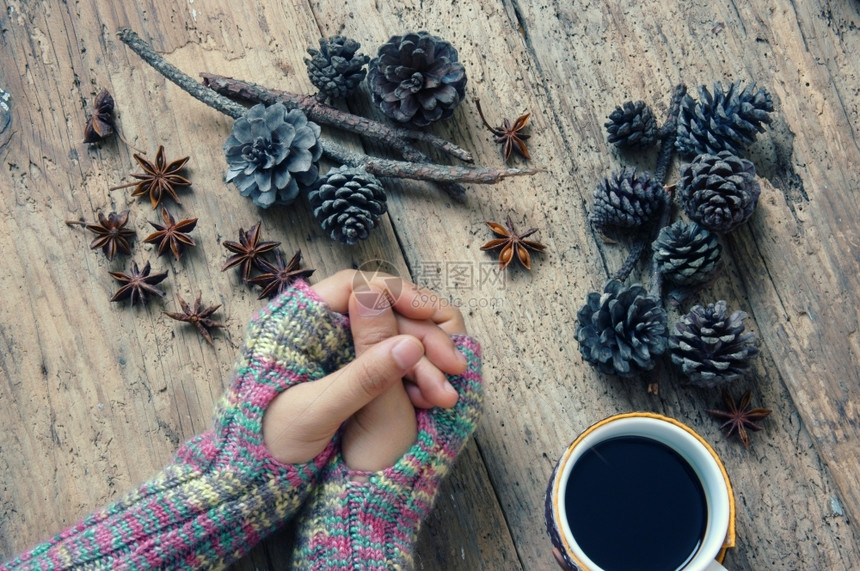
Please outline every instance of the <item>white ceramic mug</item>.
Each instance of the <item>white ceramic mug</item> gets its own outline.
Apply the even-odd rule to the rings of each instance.
[[[735,542],[735,507],[731,484],[722,462],[709,444],[690,428],[675,419],[652,413],[636,412],[612,416],[589,427],[570,445],[556,466],[549,483],[546,495],[546,523],[556,558],[562,566],[570,570],[591,571],[603,571],[582,550],[571,531],[565,505],[566,487],[575,463],[586,451],[597,444],[616,437],[636,436],[649,438],[668,446],[680,455],[691,467],[702,485],[707,505],[707,519],[705,533],[698,549],[690,560],[681,568],[685,571],[715,571],[725,569],[720,564],[727,548],[733,547]]]

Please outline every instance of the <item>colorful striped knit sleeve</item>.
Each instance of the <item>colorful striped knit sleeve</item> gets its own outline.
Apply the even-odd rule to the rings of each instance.
[[[413,547],[422,521],[431,509],[440,484],[475,428],[481,412],[483,393],[480,365],[480,348],[474,340],[465,336],[454,336],[455,344],[466,355],[469,365],[465,374],[447,377],[459,394],[458,403],[450,409],[417,410],[418,434],[415,443],[393,466],[378,472],[362,472],[350,470],[345,464],[339,450],[329,461],[318,485],[312,492],[298,519],[297,541],[293,554],[293,568],[299,570],[316,569],[320,570],[357,569],[372,570],[409,569],[413,567]]]
[[[257,314],[249,326],[247,341],[237,364],[233,381],[217,407],[215,429],[188,441],[176,454],[174,462],[132,493],[1,567],[2,571],[79,569],[96,570],[190,569],[218,569],[236,560],[287,520],[296,511],[334,451],[333,442],[313,461],[300,465],[282,465],[269,454],[262,439],[262,413],[277,394],[298,383],[314,381],[342,367],[354,354],[346,317],[331,311],[303,281],[281,294]]]

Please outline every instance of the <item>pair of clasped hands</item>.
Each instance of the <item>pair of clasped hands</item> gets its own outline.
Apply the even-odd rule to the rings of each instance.
[[[450,335],[466,333],[463,317],[457,308],[439,303],[438,296],[407,281],[383,274],[362,275],[353,270],[344,270],[312,286],[312,290],[334,311],[349,316],[356,358],[341,369],[317,381],[293,386],[276,397],[265,412],[263,423],[264,442],[273,457],[284,464],[303,464],[318,455],[327,445],[344,422],[341,449],[346,466],[357,471],[378,471],[394,464],[413,444],[417,435],[415,408],[454,407],[459,396],[444,376],[464,373],[467,366],[465,358],[455,347]]]

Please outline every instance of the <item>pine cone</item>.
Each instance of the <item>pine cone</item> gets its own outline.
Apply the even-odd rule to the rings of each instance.
[[[267,107],[260,103],[252,107],[241,117],[234,122],[233,129],[224,146],[228,167],[225,180],[236,185],[242,196],[250,196],[258,207],[267,208],[274,204],[291,204],[298,195],[300,188],[306,188],[316,181],[318,174],[318,162],[323,150],[319,143],[320,127],[316,124],[308,121],[304,113],[296,109],[288,111],[283,104],[277,103]]]
[[[356,53],[361,46],[358,42],[338,35],[327,39],[323,38],[319,40],[320,50],[310,48],[306,51],[312,56],[312,59],[304,59],[311,82],[326,97],[334,99],[348,98],[366,75],[364,67],[370,60],[369,56]]]
[[[379,49],[377,57],[369,63],[368,84],[372,93],[374,103],[378,105],[386,116],[399,123],[419,128],[449,117],[465,95],[466,76],[464,67],[459,63],[457,50],[448,42],[437,36],[422,31],[393,37]]]
[[[318,181],[316,189],[310,192],[309,199],[315,217],[325,232],[329,233],[332,239],[351,245],[368,237],[370,230],[374,228],[378,217],[387,211],[386,196],[379,180],[364,169],[342,166],[331,170]]]
[[[696,223],[680,220],[662,229],[652,246],[653,258],[658,270],[669,283],[685,287],[698,286],[710,280],[719,266],[721,255],[721,247],[717,235]]]
[[[758,353],[755,334],[751,332],[744,333],[743,320],[748,316],[745,312],[738,310],[727,316],[727,303],[721,300],[706,307],[696,306],[677,322],[668,340],[672,362],[679,366],[692,384],[708,388],[729,383],[745,375],[749,368],[749,359]]]
[[[715,82],[713,97],[704,85],[699,87],[699,102],[695,101],[688,93],[682,101],[677,124],[676,148],[680,154],[687,156],[703,154],[716,154],[722,151],[729,151],[741,157],[754,141],[758,133],[765,131],[763,124],[768,124],[772,121],[769,115],[774,109],[770,94],[762,88],[755,92],[755,83],[750,83],[742,90],[742,82],[736,81],[724,92],[720,82]]]
[[[648,295],[643,285],[637,284],[627,287],[617,280],[608,281],[602,294],[595,292],[588,293],[586,304],[579,310],[575,335],[583,358],[603,373],[623,377],[629,377],[654,368],[657,357],[663,354],[666,348],[667,315],[658,298]]]
[[[678,193],[679,199],[689,217],[714,232],[729,232],[747,220],[752,214],[756,206],[760,193],[760,186],[755,177],[755,166],[748,160],[739,158],[726,150],[716,155],[705,154],[697,156],[692,162],[683,168],[678,185]]]
[[[633,102],[629,101],[616,108],[608,117],[609,121],[604,124],[608,134],[607,141],[621,148],[644,149],[654,144],[657,139],[657,129],[655,117],[651,108],[642,101]]]
[[[634,167],[627,167],[600,182],[594,192],[594,203],[590,218],[593,225],[601,232],[610,227],[635,229],[646,225],[658,217],[668,202],[668,196],[662,184],[650,176],[647,172],[638,176]]]

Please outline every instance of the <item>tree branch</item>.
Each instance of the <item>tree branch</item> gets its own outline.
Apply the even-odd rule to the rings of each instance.
[[[332,141],[326,140],[323,144],[323,153],[342,164],[357,168],[362,167],[370,173],[377,176],[390,177],[439,182],[460,182],[484,184],[494,184],[507,177],[514,176],[532,175],[542,171],[538,169],[475,167],[456,166],[391,160],[362,154],[354,152]]]
[[[666,120],[659,130],[661,145],[654,174],[654,179],[664,184],[670,165],[675,153],[675,142],[677,130],[677,123],[680,107],[687,90],[685,84],[679,84],[674,88]],[[626,280],[650,243],[649,238],[653,240],[650,233],[646,230],[639,241],[634,245],[625,261],[613,277],[621,281]],[[665,206],[657,227],[657,232],[668,223],[668,214],[671,207],[673,186],[666,190],[670,193],[670,198]],[[662,287],[662,276],[652,274],[652,281],[651,286],[652,292],[656,291],[659,297]]]
[[[473,161],[471,153],[444,139],[430,133],[394,128],[382,123],[343,111],[325,104],[322,100],[312,95],[299,95],[266,87],[250,82],[209,73],[201,73],[203,85],[222,95],[268,105],[278,102],[282,103],[288,108],[297,108],[302,110],[312,121],[358,134],[364,137],[378,140],[388,145],[406,160],[418,162],[429,160],[422,153],[407,143],[406,139],[421,140],[461,160],[468,162]]]
[[[675,142],[677,131],[677,123],[680,107],[687,90],[685,84],[679,84],[674,88],[666,120],[659,130],[659,136],[661,143],[660,151],[655,169],[654,178],[664,185],[668,170],[675,153]]]
[[[156,52],[132,30],[126,28],[122,28],[116,33],[120,40],[152,67],[166,78],[174,83],[191,95],[207,105],[235,119],[241,117],[246,111],[245,107],[205,87],[165,60],[161,55]]]
[[[201,73],[203,85],[216,92],[225,96],[268,105],[279,102],[291,109],[295,108],[300,109],[313,121],[338,128],[370,138],[382,141],[408,161],[431,164],[430,158],[408,143],[400,135],[404,130],[396,130],[384,124],[342,111],[327,105],[318,96],[298,95],[283,91],[271,89],[249,82],[213,74]],[[436,136],[427,134],[433,144],[457,156],[456,151],[462,151],[458,157],[471,162],[471,154]],[[458,201],[462,201],[465,196],[465,188],[457,182],[448,181],[440,183],[447,194]]]
[[[464,190],[460,182],[492,184],[510,176],[531,175],[541,171],[537,169],[522,169],[479,167],[458,167],[431,163],[427,157],[415,149],[405,152],[415,159],[408,162],[383,159],[349,151],[340,145],[321,137],[320,142],[324,153],[335,161],[353,166],[363,166],[371,173],[382,176],[441,182],[452,197],[461,198]],[[205,104],[235,119],[247,112],[244,106],[201,84],[168,62],[130,29],[124,28],[116,33],[120,40],[152,67],[168,79]],[[299,100],[305,101],[316,112],[324,114],[329,112],[319,110],[325,107],[339,113],[344,113],[324,105],[317,99],[310,96],[299,96],[268,90],[259,86],[254,86],[261,97],[268,92],[268,98],[274,93],[291,96],[297,106]],[[364,129],[377,134],[379,125],[391,131],[388,127],[351,114],[344,114],[350,117],[340,117],[348,123],[361,126],[360,134],[367,134]],[[254,85],[242,82],[244,89]],[[399,130],[393,130],[396,139],[401,140],[396,135]],[[399,148],[412,147],[405,143]]]

